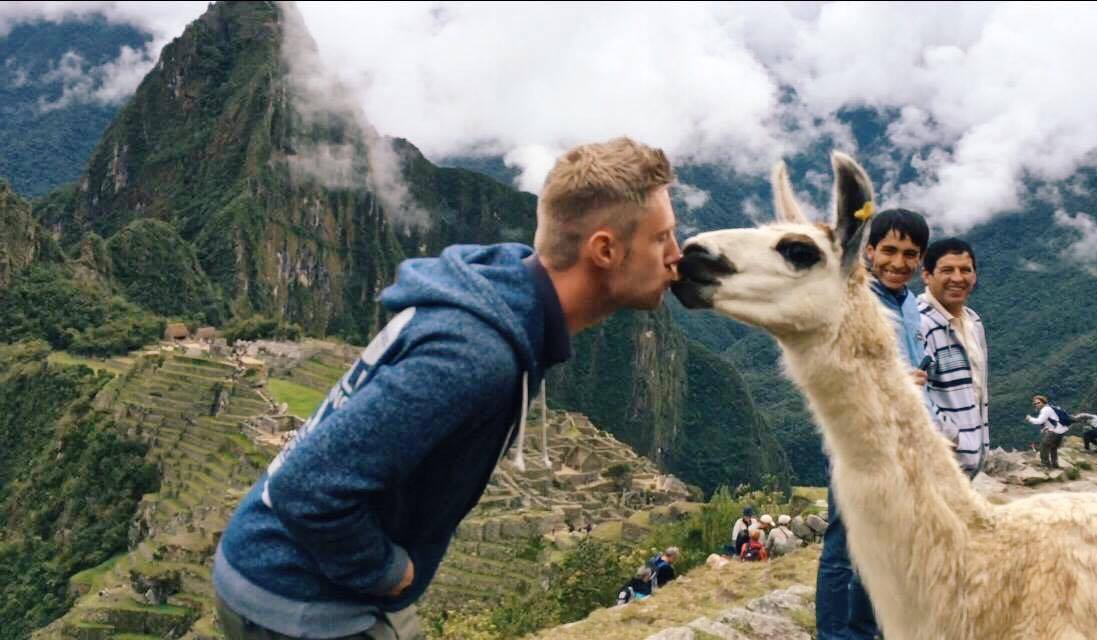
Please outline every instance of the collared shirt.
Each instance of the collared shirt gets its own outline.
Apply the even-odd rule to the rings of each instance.
[[[923,294],[925,298],[948,322],[965,351],[972,371],[973,384],[976,390],[977,402],[980,406],[986,398],[987,382],[987,366],[985,350],[974,334],[974,328],[973,323],[965,320],[966,312],[956,317],[937,300],[927,288]]]
[[[570,333],[568,333],[566,321],[559,298],[554,285],[546,270],[538,258],[538,254],[534,253],[521,260],[534,282],[545,311],[544,330],[543,364],[545,369],[568,360],[572,353]]]

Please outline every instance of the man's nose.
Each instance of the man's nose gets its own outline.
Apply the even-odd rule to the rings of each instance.
[[[672,236],[669,251],[669,255],[666,264],[669,267],[675,265],[682,260],[683,254],[676,238]]]

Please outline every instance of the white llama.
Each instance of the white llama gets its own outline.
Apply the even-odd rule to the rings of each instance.
[[[885,311],[865,284],[866,273],[860,259],[866,221],[872,212],[872,185],[862,168],[852,158],[838,152],[831,157],[835,173],[835,226],[810,223],[798,208],[783,165],[772,176],[778,222],[757,228],[714,231],[687,240],[674,293],[689,308],[709,308],[772,333],[782,349],[788,374],[806,394],[830,454],[836,496],[847,528],[850,553],[869,592],[887,640],[1097,639],[1097,495],[1060,493],[1040,495],[994,507],[974,491],[954,459],[948,442],[937,434],[906,365],[900,361],[896,339]]]

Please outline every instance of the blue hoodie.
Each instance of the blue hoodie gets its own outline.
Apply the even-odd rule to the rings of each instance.
[[[438,258],[406,260],[399,268],[397,282],[382,293],[381,303],[395,315],[244,498],[223,534],[215,559],[213,580],[219,596],[237,613],[261,626],[293,637],[330,638],[359,633],[375,623],[377,611],[398,611],[417,601],[430,583],[460,521],[480,499],[494,468],[521,429],[527,400],[540,385],[546,368],[569,357],[570,343],[556,291],[529,248],[514,243],[490,246],[453,246]],[[409,559],[414,563],[414,582],[398,598],[386,596],[403,578]]]

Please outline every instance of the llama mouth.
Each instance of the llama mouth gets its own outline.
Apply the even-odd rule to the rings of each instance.
[[[722,278],[738,272],[735,266],[723,255],[713,253],[698,243],[685,247],[682,260],[678,263],[679,279],[670,289],[686,308],[711,308],[713,296]]]

